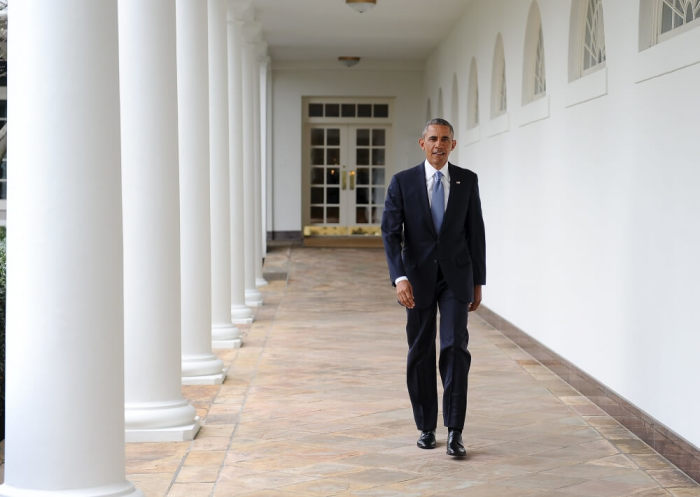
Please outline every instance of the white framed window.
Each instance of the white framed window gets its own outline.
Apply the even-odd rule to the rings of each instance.
[[[522,101],[524,105],[541,98],[546,95],[546,79],[544,39],[540,13],[537,1],[533,1],[531,5],[528,17],[524,47],[523,68],[523,84]]]
[[[492,72],[492,87],[491,110],[491,117],[494,118],[507,112],[507,95],[506,72],[505,60],[503,43],[501,34],[499,33],[496,39],[494,50]]]
[[[583,74],[584,74],[602,64],[606,61],[606,52],[602,2],[601,0],[588,0],[588,5],[586,13],[583,46]]]
[[[666,34],[683,27],[687,27],[700,19],[700,0],[660,0],[660,12],[657,21],[659,41],[663,41]]]
[[[470,66],[468,94],[467,107],[467,128],[470,129],[477,127],[479,124],[479,99],[478,80],[477,65],[475,57],[472,57]]]

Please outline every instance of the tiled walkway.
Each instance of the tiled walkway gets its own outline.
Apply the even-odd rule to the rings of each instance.
[[[220,352],[230,370],[222,386],[184,388],[184,394],[196,404],[205,425],[194,442],[171,444],[127,444],[127,475],[148,497],[249,496],[281,497],[350,496],[402,497],[423,496],[516,497],[700,496],[700,488],[639,440],[478,317],[470,314],[472,369],[470,376],[469,411],[464,437],[470,457],[459,461],[445,456],[445,428],[438,429],[438,449],[426,452],[414,446],[417,436],[404,383],[405,352],[404,311],[396,304],[381,249],[327,249],[277,248],[270,252],[264,269],[271,283],[264,288],[265,302],[248,332],[242,349]]]

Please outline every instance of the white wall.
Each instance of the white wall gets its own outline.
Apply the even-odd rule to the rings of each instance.
[[[274,62],[272,68],[273,149],[272,154],[272,222],[267,231],[300,231],[302,227],[302,97],[394,97],[393,118],[393,162],[387,165],[388,178],[397,171],[416,164],[421,160],[421,151],[416,143],[424,124],[425,105],[422,64],[394,62],[378,64],[362,61],[354,68],[345,68],[336,63],[331,66],[312,65],[301,63],[295,64]]]
[[[474,0],[457,26],[426,62],[425,99],[435,100],[441,87],[444,99],[450,98],[453,72],[464,87],[460,88],[460,116],[466,116],[467,87],[470,57],[475,56],[478,64],[480,125],[475,133],[458,130],[461,163],[479,173],[487,231],[488,271],[485,304],[697,446],[700,446],[700,398],[694,388],[700,376],[700,336],[696,308],[700,299],[699,228],[700,206],[698,158],[700,91],[700,26],[639,53],[639,0],[603,0],[608,67],[584,82],[595,91],[568,82],[568,63],[570,0],[541,0],[549,108],[548,117],[521,127],[533,108],[522,108],[523,43],[530,0]],[[504,123],[490,123],[491,69],[496,33],[502,32],[505,52],[508,95],[507,129],[491,136]],[[607,94],[572,106],[567,104],[601,92]],[[676,48],[685,52],[679,59]]]

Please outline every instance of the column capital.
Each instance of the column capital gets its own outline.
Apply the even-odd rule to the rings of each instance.
[[[259,21],[251,20],[249,21],[243,21],[242,30],[244,40],[251,45],[255,45],[263,41],[262,36],[262,25]]]

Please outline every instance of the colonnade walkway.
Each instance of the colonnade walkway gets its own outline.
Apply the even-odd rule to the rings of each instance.
[[[446,428],[438,428],[438,449],[420,451],[404,381],[406,346],[403,309],[397,305],[388,279],[383,252],[377,249],[272,248],[264,267],[269,286],[264,287],[265,305],[258,309],[256,322],[247,330],[242,349],[217,352],[229,369],[224,385],[183,387],[184,394],[197,408],[205,426],[194,441],[181,443],[127,443],[127,477],[149,497],[249,496],[264,497],[366,496],[387,497],[437,496],[502,497],[700,496],[700,487],[580,394],[474,314],[470,315],[470,348],[473,358],[470,380],[468,418],[463,437],[470,456],[461,461],[445,455]]]

